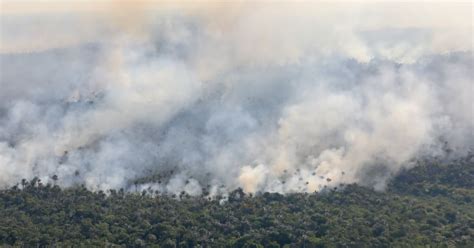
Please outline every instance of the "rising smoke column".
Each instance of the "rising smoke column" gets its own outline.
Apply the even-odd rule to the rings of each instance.
[[[474,137],[472,54],[472,4],[428,4],[332,3],[181,4],[157,2],[109,2],[66,4],[60,2],[32,4],[3,1],[1,14],[0,85],[0,185],[7,188],[23,179],[37,176],[46,182],[55,173],[63,186],[82,184],[94,190],[124,187],[133,190],[134,181],[140,189],[152,188],[161,192],[176,193],[184,191],[197,196],[205,189],[215,196],[241,186],[246,192],[311,192],[343,183],[358,183],[383,190],[387,180],[401,169],[412,166],[417,158],[431,156],[463,156],[472,150]],[[138,180],[157,174],[169,175],[161,180]]]

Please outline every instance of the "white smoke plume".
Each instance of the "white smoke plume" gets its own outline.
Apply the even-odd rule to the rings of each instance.
[[[232,3],[127,1],[31,2],[5,0],[1,2],[0,42],[0,187],[12,186],[23,178],[38,177],[45,181],[57,174],[63,187],[82,184],[93,190],[146,188],[166,193],[186,192],[195,196],[207,191],[212,195],[223,194],[240,186],[247,192],[312,192],[346,183],[358,183],[382,190],[388,179],[403,168],[413,166],[413,161],[424,156],[464,156],[474,148],[473,53],[472,3],[379,3],[375,2],[333,3],[307,2],[303,3],[241,2]]]

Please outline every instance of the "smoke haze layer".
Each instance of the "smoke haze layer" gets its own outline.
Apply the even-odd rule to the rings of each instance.
[[[77,9],[57,3],[30,5],[5,1],[1,12],[0,83],[0,187],[15,185],[23,178],[38,177],[47,182],[52,175],[58,175],[62,186],[82,184],[93,190],[139,187],[170,193],[186,192],[197,196],[205,189],[215,196],[241,186],[246,192],[311,192],[345,183],[358,183],[382,190],[389,178],[421,157],[455,157],[467,155],[474,147],[472,4],[424,3],[383,4],[379,3],[349,3],[185,4],[145,2],[101,2],[97,4],[78,3]],[[138,180],[159,174],[170,175],[164,180]]]

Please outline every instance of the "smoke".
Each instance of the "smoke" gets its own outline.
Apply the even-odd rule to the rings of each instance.
[[[428,3],[387,3],[227,3],[119,2],[77,3],[73,6],[60,2],[35,4],[23,2],[4,1],[1,14],[0,79],[0,187],[12,186],[22,179],[37,176],[45,181],[57,174],[63,187],[82,184],[93,190],[120,188],[200,195],[205,192],[216,196],[241,186],[246,192],[311,192],[348,183],[357,183],[383,190],[388,179],[402,169],[413,166],[415,160],[422,157],[462,157],[474,149],[472,4]]]

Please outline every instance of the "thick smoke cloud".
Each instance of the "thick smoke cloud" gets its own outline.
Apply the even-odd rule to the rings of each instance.
[[[239,186],[248,192],[312,192],[346,183],[358,183],[382,190],[388,179],[402,169],[413,166],[415,160],[426,156],[446,158],[467,155],[474,147],[473,74],[471,4],[400,4],[394,9],[392,4],[308,4],[192,4],[120,3],[80,4],[74,8],[62,6],[15,4],[6,2],[1,14],[0,83],[0,187],[6,187],[35,176],[47,181],[56,173],[62,186],[85,184],[89,189],[102,190],[113,188],[150,189],[168,193],[186,192],[196,196],[208,190],[212,195],[223,194]]]

